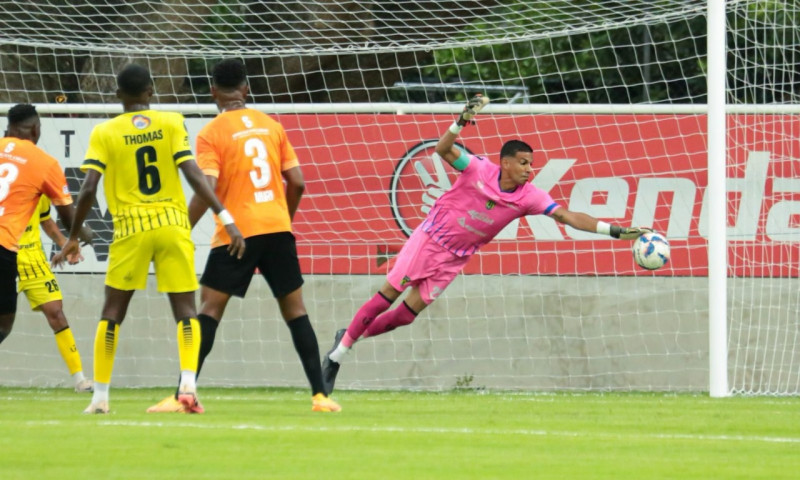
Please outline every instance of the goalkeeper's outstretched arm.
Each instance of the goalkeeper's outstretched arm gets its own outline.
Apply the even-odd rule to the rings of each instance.
[[[436,149],[437,154],[444,160],[452,165],[458,170],[462,170],[467,165],[461,161],[463,152],[454,145],[457,137],[463,127],[470,124],[474,123],[474,118],[481,109],[489,103],[488,98],[479,94],[472,97],[465,107],[457,120],[445,131],[437,144]]]
[[[559,222],[570,226],[576,229],[593,233],[605,234],[617,239],[630,240],[634,239],[645,233],[652,232],[652,229],[641,227],[623,227],[606,223],[582,212],[574,212],[560,207],[553,210],[550,214],[551,217]]]

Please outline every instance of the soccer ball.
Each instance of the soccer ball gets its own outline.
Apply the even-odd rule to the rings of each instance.
[[[632,250],[635,261],[640,266],[648,270],[655,270],[660,268],[668,262],[670,257],[670,248],[669,243],[665,237],[657,233],[654,232],[650,233],[646,233],[638,237],[633,244]]]

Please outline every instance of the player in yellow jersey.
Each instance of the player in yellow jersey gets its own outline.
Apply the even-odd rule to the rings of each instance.
[[[46,196],[41,196],[36,210],[29,221],[19,242],[19,249],[17,253],[17,268],[19,277],[18,290],[26,295],[32,309],[43,313],[54,333],[58,349],[75,383],[75,392],[92,392],[92,382],[84,377],[81,357],[76,345],[71,329],[63,312],[63,299],[59,285],[49,266],[41,241],[40,227],[60,248],[66,243],[66,239],[50,216],[51,202]],[[84,239],[89,241],[91,236],[88,232]]]
[[[104,304],[94,343],[94,392],[92,401],[84,413],[108,413],[109,388],[119,329],[135,290],[146,288],[149,265],[153,263],[159,291],[167,293],[176,322],[181,373],[178,399],[187,410],[200,413],[202,409],[196,395],[197,358],[200,345],[200,328],[196,317],[195,292],[198,286],[194,266],[194,245],[191,239],[186,203],[178,172],[182,171],[190,186],[217,214],[232,240],[226,253],[240,258],[245,250],[243,237],[205,180],[193,158],[182,114],[150,110],[150,100],[153,94],[152,79],[148,70],[140,65],[129,64],[117,76],[117,95],[122,103],[124,113],[95,127],[92,132],[86,156],[81,169],[87,173],[78,196],[75,219],[68,241],[52,262],[59,265],[67,255],[75,255],[80,249],[77,240],[78,231],[95,200],[99,179],[104,175],[105,195],[114,226],[113,242],[110,247]]]
[[[220,62],[213,67],[211,92],[221,113],[202,129],[197,138],[198,163],[220,199],[236,218],[246,240],[246,254],[239,260],[225,253],[232,241],[219,221],[212,239],[212,247],[201,281],[201,312],[198,316],[202,333],[198,372],[212,348],[218,323],[231,296],[243,297],[257,267],[270,287],[291,333],[294,345],[311,387],[313,411],[328,412],[340,411],[340,406],[325,396],[317,338],[304,305],[301,287],[303,283],[291,223],[304,189],[304,182],[297,157],[282,126],[266,114],[245,106],[248,89],[245,68],[241,61],[231,59]],[[195,195],[190,202],[189,216],[193,226],[208,208],[203,198]],[[184,411],[172,396],[147,410],[153,412]]]

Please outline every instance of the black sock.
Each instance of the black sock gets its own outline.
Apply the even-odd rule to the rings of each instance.
[[[322,372],[319,349],[316,334],[310,322],[308,315],[303,315],[287,323],[291,333],[294,345],[303,366],[306,375],[312,390],[312,394],[324,393],[324,388],[322,380]]]
[[[205,359],[212,350],[218,325],[218,323],[214,318],[204,314],[199,314],[197,317],[201,330],[201,344],[198,357],[198,365],[196,375],[198,378]],[[175,397],[177,398],[180,386],[176,387]],[[180,378],[179,376],[178,384],[180,385]]]
[[[197,318],[201,328],[201,344],[199,352],[197,372],[198,377],[205,359],[212,350],[216,332],[219,322],[210,316],[205,314],[199,314]]]

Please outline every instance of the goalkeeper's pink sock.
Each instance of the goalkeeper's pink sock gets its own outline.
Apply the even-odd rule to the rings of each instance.
[[[407,325],[413,322],[417,315],[404,301],[398,307],[380,315],[372,322],[367,327],[363,334],[364,338],[370,337],[382,334],[401,326]]]
[[[391,306],[392,302],[379,292],[378,292],[358,310],[341,341],[341,345],[347,348],[352,347],[353,343],[360,337],[377,316],[384,312]]]

